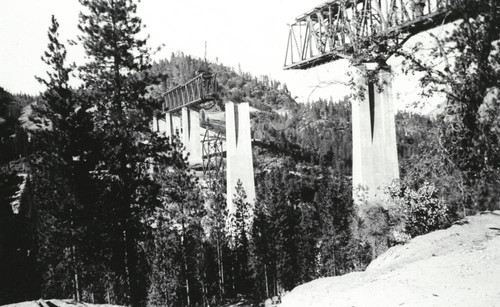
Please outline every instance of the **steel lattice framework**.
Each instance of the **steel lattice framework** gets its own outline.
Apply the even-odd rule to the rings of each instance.
[[[164,95],[163,110],[169,113],[175,113],[186,107],[194,109],[200,109],[203,103],[218,99],[218,85],[215,73],[202,72],[198,75],[187,82],[168,91]],[[211,131],[207,128],[202,141],[202,150],[203,172],[204,176],[211,187],[219,176],[223,169],[223,158],[222,137],[220,132]]]
[[[444,22],[450,22],[457,18],[457,4],[459,0],[334,0],[325,3],[298,17],[290,27],[284,66],[285,69],[305,69],[342,58],[361,57],[360,61],[371,61],[377,54],[367,54],[366,50],[379,48],[384,39],[388,37],[403,42],[416,33],[424,31]],[[383,50],[377,50],[382,52],[387,50],[387,46],[383,46]],[[391,43],[386,40],[382,45]]]
[[[186,107],[195,106],[202,103],[214,100],[217,98],[218,87],[215,73],[210,73],[204,72],[185,83],[174,88],[165,93],[164,96],[163,110],[169,112],[174,112]]]
[[[221,177],[223,169],[224,161],[223,141],[223,137],[221,133],[213,131],[206,129],[202,142],[203,171],[208,184],[210,188],[214,188],[219,183],[217,182]]]

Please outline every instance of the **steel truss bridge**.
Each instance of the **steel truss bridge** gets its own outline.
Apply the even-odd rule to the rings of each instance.
[[[218,85],[215,73],[203,72],[185,83],[168,90],[164,95],[164,102],[162,106],[164,112],[174,113],[178,112],[183,108],[188,107],[192,109],[201,109],[201,105],[207,102],[218,100]],[[211,131],[207,126],[202,141],[202,168],[204,176],[208,183],[209,187],[213,188],[222,174],[224,153],[223,148],[223,137],[220,132]]]
[[[299,16],[290,27],[284,65],[284,69],[307,69],[328,62],[344,58],[355,58],[363,62],[373,61],[396,44],[400,45],[413,35],[458,18],[460,0],[334,0],[325,3]]]
[[[171,89],[164,94],[163,110],[169,112],[175,112],[180,110],[184,107],[189,107],[196,108],[201,104],[206,102],[215,100],[217,96],[218,87],[215,73],[211,73],[203,72],[198,75],[187,82]]]

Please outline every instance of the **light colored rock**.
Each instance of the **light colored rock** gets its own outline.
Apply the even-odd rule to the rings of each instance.
[[[486,226],[500,224],[500,211],[466,218],[467,223],[414,238],[408,244],[393,247],[372,262],[365,272],[357,272],[338,277],[321,278],[299,286],[282,298],[282,307],[335,306],[500,306],[500,231]]]

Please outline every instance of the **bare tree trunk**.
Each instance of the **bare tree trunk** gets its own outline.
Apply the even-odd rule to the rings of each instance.
[[[276,263],[274,263],[274,281],[273,286],[274,284],[274,290],[273,288],[274,292],[273,295],[277,295],[278,293],[278,283],[277,278],[278,272]]]
[[[184,256],[184,266],[185,276],[186,288],[187,302],[187,306],[190,306],[190,290],[188,274],[188,269],[187,262]],[[185,252],[182,253],[185,255]],[[184,242],[183,245],[184,247]],[[184,248],[183,249],[184,251]]]
[[[125,288],[129,291],[126,291],[126,301],[129,302],[131,301],[131,295],[130,276],[129,270],[128,253],[128,249],[126,245],[127,239],[127,234],[125,230],[123,232],[123,238],[125,246],[126,247],[124,252],[125,252],[124,258],[125,264],[125,268],[124,266],[126,278],[125,279],[125,284],[126,282]]]
[[[74,274],[74,289],[75,293],[74,293],[76,302],[80,302],[81,300],[81,296],[82,296],[80,287],[79,282],[79,274],[78,265],[76,259],[76,249],[75,245],[72,245],[71,249],[71,255]],[[70,209],[71,225],[71,231],[73,243],[75,238],[74,231],[74,220],[73,211],[74,210]]]
[[[219,292],[221,296],[221,298],[224,294],[224,275],[223,258],[222,260],[223,255],[221,246],[220,242],[220,238],[218,236],[217,241],[217,259],[219,270]]]
[[[181,239],[181,247],[183,258],[183,264],[185,275],[186,288],[187,302],[187,306],[190,306],[190,288],[189,284],[188,271],[187,258],[185,246],[185,227],[184,218],[182,218],[181,225],[181,232],[182,230]],[[181,211],[183,217],[184,215],[184,207],[181,203]]]
[[[74,289],[75,293],[74,293],[76,302],[80,302],[81,300],[81,291],[79,283],[79,279],[78,268],[76,261],[76,249],[74,245],[71,248],[72,257],[74,274]]]
[[[269,298],[269,286],[268,281],[267,266],[268,265],[264,264],[264,268],[265,282],[266,293],[266,297]]]
[[[111,304],[111,300],[110,293],[109,285],[106,290],[106,295],[107,303],[110,304]]]
[[[201,282],[202,286],[203,304],[205,306],[209,306],[207,294],[207,288],[205,282],[207,279],[206,270],[204,270],[203,275],[204,277]]]
[[[127,231],[125,229],[124,233],[125,237],[126,251],[125,260],[126,258],[126,270],[129,289],[129,295],[130,303],[131,307],[141,307],[140,295],[140,291],[138,283],[138,278],[137,263],[138,265],[137,253],[135,244],[135,240],[131,230]]]

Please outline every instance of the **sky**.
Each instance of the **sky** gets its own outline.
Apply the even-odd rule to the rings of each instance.
[[[169,58],[172,52],[180,51],[203,59],[207,42],[206,59],[244,70],[256,76],[268,75],[273,79],[286,83],[293,95],[304,101],[320,92],[323,83],[331,78],[335,80],[344,78],[344,69],[337,69],[338,63],[325,65],[318,69],[303,71],[283,71],[283,66],[288,34],[288,24],[293,22],[294,18],[324,1],[285,0],[255,0],[251,1],[230,0],[142,0],[138,7],[138,13],[146,27],[143,32],[150,36],[149,43],[152,49],[164,44],[162,51],[153,56],[153,59]],[[36,80],[34,76],[44,76],[46,67],[40,58],[48,45],[47,32],[52,14],[56,16],[60,24],[60,35],[64,42],[68,39],[75,39],[79,32],[77,28],[78,16],[81,6],[77,0],[0,0],[0,86],[13,93],[37,94],[44,89]],[[77,63],[82,61],[84,54],[81,47],[68,47],[68,59]],[[345,95],[343,88],[333,89],[328,95],[339,98]],[[344,67],[347,63],[340,63],[340,67]]]
[[[237,68],[256,76],[267,75],[286,84],[292,95],[301,103],[321,97],[339,100],[349,93],[347,87],[338,84],[348,81],[346,74],[349,65],[346,60],[325,64],[312,69],[284,71],[283,66],[288,34],[288,24],[293,22],[295,18],[317,5],[322,4],[325,0],[254,0],[250,1],[234,0],[142,0],[138,7],[138,13],[145,25],[144,34],[150,36],[149,44],[152,49],[165,44],[163,50],[152,57],[157,60],[170,57],[171,52],[181,51],[192,56],[203,58],[205,54],[205,41],[207,45],[207,59]],[[0,86],[12,93],[38,94],[44,88],[36,81],[35,76],[44,76],[47,68],[40,58],[48,45],[47,31],[50,24],[51,15],[55,15],[60,24],[60,34],[63,42],[69,39],[75,40],[79,32],[77,28],[78,16],[81,6],[77,0],[0,0]],[[397,78],[400,83],[392,85],[399,96],[415,96],[418,91],[414,81]],[[68,61],[80,63],[84,57],[82,47],[68,47]]]

